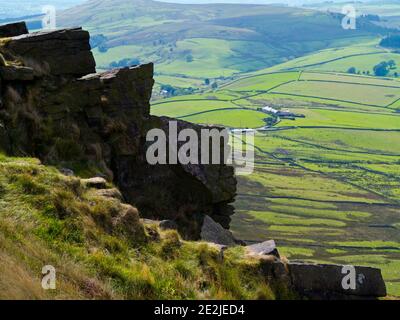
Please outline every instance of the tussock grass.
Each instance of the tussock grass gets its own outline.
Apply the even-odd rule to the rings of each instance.
[[[38,160],[23,158],[10,158],[0,154],[0,299],[272,299],[282,296],[282,290],[270,285],[261,271],[259,263],[246,259],[240,248],[228,249],[223,260],[217,249],[203,243],[182,241],[177,231],[161,231],[154,225],[142,226],[135,208],[121,204],[118,200],[98,196],[94,191],[83,186],[78,178],[61,176],[55,168],[42,166]],[[57,273],[57,290],[44,291],[41,287],[41,268],[46,265],[55,266]],[[116,224],[119,220],[128,217],[129,229],[123,228],[124,223]]]

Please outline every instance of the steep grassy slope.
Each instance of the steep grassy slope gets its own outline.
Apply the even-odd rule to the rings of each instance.
[[[399,235],[400,207],[400,169],[399,165],[400,117],[398,113],[398,94],[400,82],[394,79],[381,78],[335,73],[289,71],[266,74],[262,72],[238,79],[213,92],[208,92],[201,95],[185,96],[153,103],[152,112],[158,115],[172,113],[195,122],[217,123],[230,126],[232,117],[236,118],[236,125],[242,127],[257,127],[245,113],[251,110],[262,117],[269,117],[258,109],[267,106],[288,110],[306,117],[294,120],[282,118],[277,120],[273,126],[256,134],[255,146],[257,151],[255,173],[239,179],[239,196],[235,204],[238,213],[233,217],[233,229],[240,238],[255,241],[268,237],[273,237],[286,255],[294,259],[379,266],[382,270],[390,294],[400,295],[400,280],[398,271],[400,264],[400,239]],[[233,104],[236,108],[223,108]]]
[[[223,261],[216,249],[201,243],[182,242],[175,231],[161,232],[153,225],[143,225],[138,219],[137,211],[130,206],[130,219],[117,228],[114,221],[127,207],[118,200],[102,196],[94,189],[88,188],[79,178],[62,176],[56,169],[43,166],[35,159],[1,157],[0,162],[0,257],[0,299],[192,299],[196,298],[269,299],[288,297],[282,287],[273,291],[263,276],[256,260],[244,259],[242,250],[238,248],[227,250]],[[57,289],[46,291],[41,288],[42,268],[45,264],[55,266],[57,273]]]
[[[300,71],[304,70],[309,71],[346,72],[353,66],[360,74],[367,74],[374,75],[374,66],[383,61],[393,60],[398,65],[400,65],[400,54],[394,50],[390,50],[379,46],[380,38],[375,37],[371,38],[367,37],[356,41],[348,45],[325,49],[317,51],[275,66],[258,70],[251,74],[261,74],[282,71]],[[395,66],[394,68],[389,70],[388,76],[393,77],[400,72]]]
[[[360,37],[375,35],[382,30],[365,20],[357,30],[342,30],[340,17],[314,11],[294,8],[263,5],[218,4],[206,5],[191,5],[164,3],[153,1],[93,0],[80,6],[61,13],[58,22],[63,26],[83,26],[94,35],[101,34],[105,36],[94,51],[99,68],[107,68],[112,61],[119,61],[125,58],[139,58],[142,62],[151,61],[156,63],[156,73],[180,78],[187,77],[198,79],[228,77],[238,73],[252,71],[277,64],[313,51],[328,47],[348,44]],[[165,79],[159,77],[158,82],[165,83]]]

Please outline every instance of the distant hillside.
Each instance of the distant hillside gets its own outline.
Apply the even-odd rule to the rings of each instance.
[[[156,63],[156,72],[159,74],[197,79],[228,77],[238,73],[251,71],[271,66],[316,50],[346,44],[358,37],[376,36],[382,29],[365,20],[359,21],[358,30],[344,30],[341,26],[341,15],[331,14],[296,8],[267,5],[235,4],[178,4],[139,0],[130,1],[120,0],[93,0],[61,13],[57,22],[63,26],[83,26],[97,36],[92,43],[99,68],[108,68],[110,63],[119,64],[124,58],[137,59],[141,62],[152,61]],[[188,87],[193,81],[188,80]]]
[[[61,10],[80,4],[86,0],[22,0],[18,0],[16,1],[2,1],[0,7],[0,23],[4,20],[11,19],[18,17],[23,17],[31,15],[36,15],[42,12],[42,7],[47,5],[51,5],[55,6],[57,10]]]

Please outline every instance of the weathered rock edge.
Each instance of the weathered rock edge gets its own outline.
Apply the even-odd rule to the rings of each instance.
[[[90,49],[88,32],[78,28],[22,34],[25,26],[19,24],[0,27],[1,34],[10,36],[0,40],[0,52],[7,62],[0,69],[0,148],[10,155],[36,156],[46,163],[73,169],[81,167],[96,168],[96,174],[113,182],[119,187],[126,202],[136,205],[143,217],[174,220],[178,225],[180,233],[187,239],[200,239],[201,228],[205,215],[209,215],[225,228],[229,229],[230,217],[235,211],[229,204],[234,201],[236,190],[236,181],[233,168],[225,165],[149,165],[146,160],[146,134],[150,129],[159,128],[168,131],[169,118],[150,116],[150,102],[153,84],[153,63],[96,73],[94,58]],[[199,132],[202,126],[176,120],[179,128],[191,128]]]
[[[199,239],[202,232],[206,239],[223,244],[211,244],[221,251],[221,260],[226,246],[234,245],[238,241],[211,220],[229,229],[230,217],[234,211],[230,204],[234,199],[236,191],[236,181],[232,168],[224,165],[186,166],[179,164],[171,166],[150,166],[145,159],[146,142],[145,135],[151,128],[160,128],[167,131],[169,118],[151,116],[149,103],[153,84],[153,65],[149,64],[99,73],[95,69],[95,62],[89,46],[89,33],[78,28],[28,34],[24,23],[0,26],[0,52],[7,62],[0,67],[0,148],[11,155],[36,156],[46,163],[58,165],[66,172],[73,172],[65,167],[84,164],[97,169],[97,174],[115,183],[122,193],[115,189],[104,189],[107,181],[97,178],[82,181],[86,186],[99,189],[99,195],[123,200],[138,207],[144,217],[170,220],[177,224],[180,233],[190,239]],[[356,266],[357,282],[356,290],[345,290],[341,284],[343,279],[342,266],[282,262],[273,241],[246,247],[249,259],[259,259],[263,273],[268,280],[285,288],[292,288],[302,297],[314,299],[373,299],[386,296],[386,288],[379,269]],[[123,214],[113,221],[116,227],[131,235],[143,231],[128,228],[137,225],[138,214],[134,207],[126,205]],[[192,128],[198,132],[201,126],[177,120],[179,129]],[[207,224],[202,224],[207,214],[213,220],[206,218]]]

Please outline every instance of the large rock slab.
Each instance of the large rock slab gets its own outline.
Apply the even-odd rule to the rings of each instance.
[[[251,255],[256,255],[260,256],[267,255],[272,255],[278,257],[276,258],[280,258],[280,256],[274,240],[269,240],[267,241],[247,246],[246,247],[247,252]]]
[[[386,287],[382,277],[380,269],[358,266],[354,266],[355,272],[355,289],[347,288],[343,283],[347,284],[345,277],[349,274],[345,266],[339,265],[316,264],[298,263],[289,263],[288,268],[292,284],[295,289],[303,295],[314,298],[329,299],[340,299],[348,297],[382,297],[386,296]]]
[[[23,34],[27,34],[29,32],[28,30],[25,22],[16,22],[18,23],[13,23],[2,25],[0,27],[0,38],[7,37],[11,37],[18,36]]]
[[[87,187],[89,188],[102,189],[107,189],[107,182],[104,178],[100,177],[94,177],[92,178],[86,179],[82,179],[82,183]]]
[[[11,38],[4,46],[7,51],[23,60],[30,61],[34,60],[37,64],[44,65],[50,69],[50,73],[54,75],[68,75],[81,76],[95,72],[95,61],[89,43],[89,33],[79,28],[50,31],[43,31],[20,35]]]
[[[32,68],[19,66],[1,66],[0,69],[0,78],[6,81],[30,81],[34,79],[34,72]]]
[[[213,219],[208,216],[205,216],[203,224],[201,231],[201,240],[219,245],[232,246],[236,245],[235,239],[230,231],[223,228],[220,224],[216,223]]]

